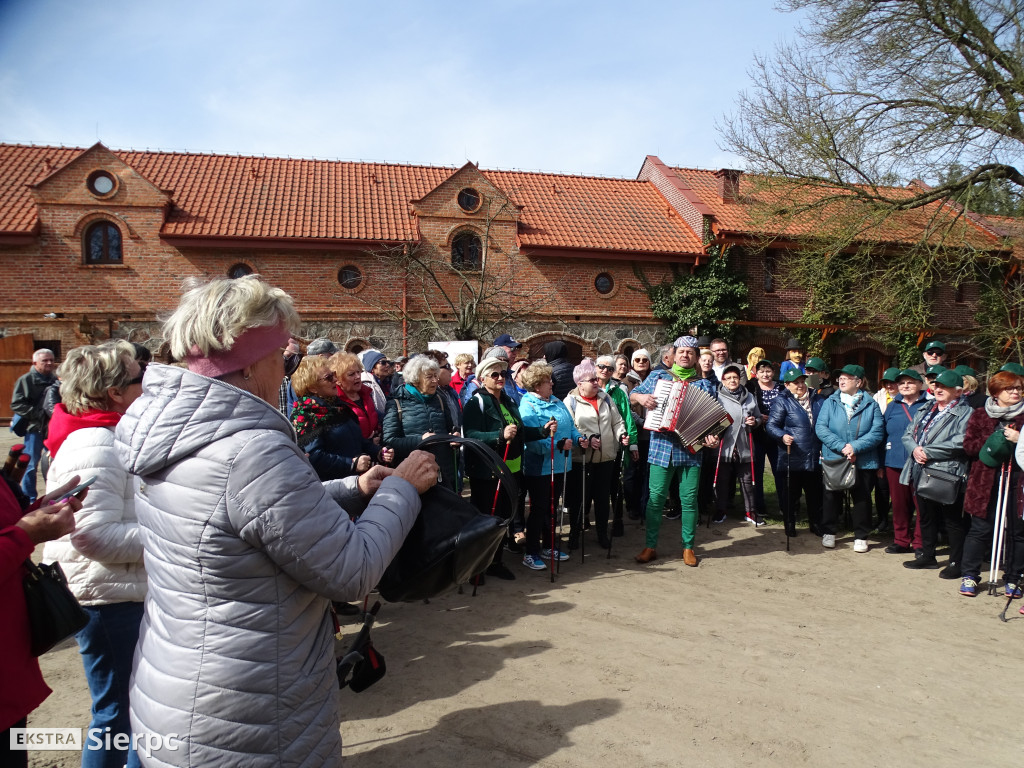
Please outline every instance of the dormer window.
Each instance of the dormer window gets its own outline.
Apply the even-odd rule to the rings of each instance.
[[[481,269],[481,257],[482,247],[480,238],[472,232],[464,232],[459,234],[452,240],[451,253],[451,263],[456,269],[477,270]]]
[[[106,171],[98,170],[90,174],[86,183],[87,187],[92,194],[98,197],[103,198],[110,196],[115,192],[117,185],[113,175]]]
[[[121,264],[123,261],[121,233],[117,226],[106,220],[101,220],[90,225],[85,232],[83,245],[84,253],[84,262],[91,265],[110,264]]]
[[[457,203],[462,210],[467,213],[474,213],[480,208],[481,200],[480,194],[477,190],[467,187],[459,191],[457,198]]]

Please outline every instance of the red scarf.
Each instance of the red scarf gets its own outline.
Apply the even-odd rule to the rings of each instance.
[[[55,457],[62,444],[72,432],[85,428],[104,427],[116,426],[122,414],[115,412],[95,409],[91,409],[77,415],[71,415],[65,408],[63,404],[57,404],[48,427],[48,438],[43,442],[51,455],[51,459]]]
[[[339,386],[337,389],[340,399],[349,406],[358,419],[363,438],[371,438],[378,428],[379,418],[373,399],[372,390],[364,383],[360,388],[360,402],[352,401]]]

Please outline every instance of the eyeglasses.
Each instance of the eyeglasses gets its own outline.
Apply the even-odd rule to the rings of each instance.
[[[586,382],[594,384],[599,382],[599,378],[598,377],[595,377],[585,380]]]
[[[1008,386],[1003,388],[1004,391],[1013,391],[1020,392],[1024,391],[1024,389],[1020,386]]]
[[[138,375],[132,379],[127,382],[124,386],[126,387],[131,386],[135,384],[141,384],[143,380],[146,369],[147,363],[145,362],[140,362],[139,365],[140,371]]]
[[[495,380],[500,379],[504,376],[501,371],[494,371],[487,374],[487,377]]]
[[[442,369],[445,370],[452,370],[452,366],[451,365],[447,363],[439,367]]]
[[[614,367],[603,364],[599,364],[595,367],[599,370],[610,371],[614,370]]]

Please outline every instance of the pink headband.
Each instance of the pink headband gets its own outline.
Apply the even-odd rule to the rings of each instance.
[[[197,346],[193,346],[186,358],[186,362],[190,371],[208,377],[215,378],[241,370],[287,345],[291,333],[280,323],[273,326],[261,326],[248,329],[235,339],[230,349],[212,351],[209,356],[203,356]]]

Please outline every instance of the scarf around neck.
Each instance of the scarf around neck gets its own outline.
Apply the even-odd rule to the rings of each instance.
[[[672,374],[682,380],[688,380],[697,377],[697,372],[696,368],[690,369],[684,368],[674,363],[670,370]]]
[[[985,402],[985,411],[987,415],[994,419],[1002,421],[1012,421],[1024,411],[1024,399],[1014,405],[1008,406],[1000,406],[996,404],[996,398],[990,396]]]

